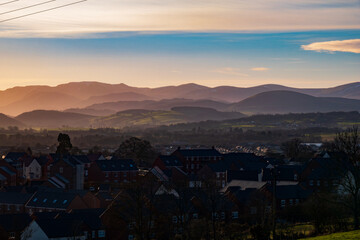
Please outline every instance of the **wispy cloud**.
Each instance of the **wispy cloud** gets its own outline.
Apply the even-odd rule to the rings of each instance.
[[[99,33],[133,31],[274,31],[334,29],[360,29],[360,22],[358,16],[359,2],[355,0],[330,0],[326,1],[316,0],[268,0],[246,1],[224,0],[173,0],[169,1],[159,0],[107,0],[105,1],[90,1],[60,9],[6,22],[0,24],[0,37],[70,37],[93,36]],[[16,17],[74,2],[74,0],[62,0],[62,5],[57,1],[44,5],[7,14],[1,15],[0,21]],[[2,6],[1,13],[28,6],[28,1],[20,1]],[[39,0],[31,0],[34,4],[42,2]]]
[[[253,71],[266,71],[270,70],[270,68],[262,67],[255,67],[250,69]]]
[[[237,76],[246,77],[249,75],[244,73],[243,73],[239,70],[241,69],[229,67],[225,67],[223,68],[217,69],[213,71],[212,72],[220,74],[231,75]]]
[[[317,42],[306,45],[301,45],[302,49],[307,50],[321,52],[334,52],[338,51],[339,52],[343,52],[360,53],[360,39],[351,39],[349,40],[330,41],[322,42]]]

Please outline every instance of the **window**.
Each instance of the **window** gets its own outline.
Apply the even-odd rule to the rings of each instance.
[[[317,186],[320,186],[321,184],[320,180],[317,180]]]
[[[16,211],[19,212],[20,210],[20,205],[16,205]]]
[[[238,213],[239,212],[235,211],[233,212],[232,213],[232,218],[234,219],[238,219]]]
[[[116,177],[118,177],[118,173],[116,172],[114,175],[114,177],[118,178]]]
[[[54,198],[53,203],[56,203],[57,201],[57,199],[55,199]]]
[[[298,179],[298,175],[296,174],[294,174],[294,180],[297,181]]]
[[[281,200],[281,207],[284,208],[286,204],[286,200]]]
[[[104,238],[105,236],[105,230],[100,230],[99,229],[98,234],[99,239],[100,237]]]
[[[35,198],[34,197],[33,202],[35,202],[39,199]]]
[[[8,203],[7,208],[7,210],[10,211],[10,205]]]
[[[198,219],[198,214],[197,213],[193,213],[193,219]]]
[[[257,212],[257,208],[255,207],[251,207],[250,210],[250,214],[256,214]]]
[[[131,230],[134,229],[135,225],[135,222],[131,222],[128,224],[128,228]]]
[[[63,171],[63,167],[60,167],[59,169],[59,173],[61,173],[62,175]]]
[[[221,219],[224,220],[225,218],[225,212],[221,212]]]
[[[95,238],[96,236],[96,231],[93,230],[92,233],[92,238]]]
[[[128,238],[128,240],[134,240],[134,236],[133,235],[129,235]]]
[[[109,177],[109,173],[106,172],[105,175],[106,179],[107,178]]]
[[[64,204],[66,204],[68,200],[64,200],[63,203]]]
[[[312,180],[310,180],[309,183],[310,186],[313,186],[314,185],[314,181]]]
[[[295,204],[299,204],[299,199],[295,199]]]
[[[47,198],[45,198],[44,200],[43,198],[43,203],[47,202]]]
[[[172,222],[175,223],[177,223],[177,219],[178,220],[176,216],[173,216],[172,218]]]
[[[194,164],[191,164],[191,169],[194,169]]]
[[[293,199],[290,199],[289,201],[289,205],[292,206],[293,204]]]
[[[15,239],[16,234],[14,233],[16,232],[10,232],[9,235],[9,239]]]
[[[218,178],[220,178],[220,173],[218,171],[216,174],[217,179]]]
[[[88,170],[85,170],[85,176],[88,176]]]

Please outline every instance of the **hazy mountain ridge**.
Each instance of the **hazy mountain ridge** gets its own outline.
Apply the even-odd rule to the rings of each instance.
[[[88,105],[99,104],[105,102],[123,100],[133,100],[139,97],[138,101],[147,98],[150,100],[155,100],[181,98],[197,100],[204,99],[212,100],[220,102],[238,102],[255,95],[264,92],[282,90],[292,91],[319,97],[340,97],[358,99],[360,100],[360,82],[357,82],[331,88],[317,89],[301,89],[272,84],[246,88],[223,86],[212,88],[195,84],[185,84],[177,86],[170,86],[155,88],[141,88],[133,87],[123,84],[109,84],[97,82],[71,82],[73,83],[62,84],[54,87],[46,86],[38,86],[16,87],[5,90],[0,92],[0,112],[10,115],[17,115],[21,113],[38,109],[63,110],[70,108],[82,108]]]
[[[295,113],[325,112],[344,111],[360,111],[360,100],[331,97],[316,97],[297,92],[287,91],[272,91],[268,92],[264,92],[248,98],[240,102],[231,105],[225,110],[232,111],[237,111],[249,114]]]

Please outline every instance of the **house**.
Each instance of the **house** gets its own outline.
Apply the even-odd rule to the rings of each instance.
[[[30,224],[32,220],[30,216],[27,214],[22,213],[24,214],[12,214],[0,215],[0,239],[18,240],[22,239],[21,237],[24,232],[26,229]]]
[[[302,202],[309,198],[313,191],[307,189],[300,184],[295,184],[297,185],[277,185],[275,190],[276,194],[276,204],[278,209],[283,209],[283,208],[297,205]],[[273,201],[273,187],[271,184],[267,184],[259,191],[262,191],[267,198],[268,198],[269,202]]]
[[[336,187],[341,178],[343,174],[344,169],[336,159],[327,157],[325,158],[314,158],[309,161],[306,165],[300,177],[302,182],[307,188],[312,189],[316,189],[331,188],[332,186]]]
[[[54,162],[51,167],[49,182],[58,188],[72,189],[76,189],[81,190],[84,186],[84,164],[80,160],[70,155],[64,156],[53,155]]]
[[[87,208],[87,205],[79,194],[72,192],[67,192],[54,189],[54,191],[49,191],[41,190],[36,192],[30,199],[25,206],[26,211],[30,214],[37,212],[42,212],[63,211],[69,211],[73,209],[80,209]]]
[[[217,162],[209,163],[204,166],[198,173],[198,176],[204,181],[214,180],[215,182],[215,186],[217,187],[224,188],[227,183],[227,173],[228,167],[225,163],[224,161],[219,161]]]
[[[7,214],[24,213],[25,211],[25,206],[28,201],[29,201],[33,194],[28,193],[12,192],[0,192],[0,214]]]
[[[117,183],[136,182],[137,177],[138,173],[138,169],[136,165],[133,160],[129,159],[119,159],[114,157],[110,160],[98,160],[91,164],[91,166],[89,169],[89,174],[88,179],[89,183],[99,183],[103,182],[110,183]]]
[[[206,164],[219,161],[223,159],[223,157],[215,148],[207,149],[183,149],[179,148],[170,155],[175,156],[182,162],[182,163],[184,167],[184,171],[187,173],[191,173],[195,174]]]
[[[42,178],[42,167],[36,158],[28,157],[23,159],[23,176],[28,180],[38,180]]]
[[[157,157],[153,164],[153,167],[157,166],[158,167],[162,170],[170,169],[176,167],[182,169],[183,169],[183,165],[181,161],[174,155],[161,155]]]
[[[70,240],[74,239],[81,240],[92,239],[87,237],[87,233],[83,230],[87,228],[86,227],[82,220],[74,221],[66,219],[39,219],[31,222],[22,235],[22,237],[31,240]]]

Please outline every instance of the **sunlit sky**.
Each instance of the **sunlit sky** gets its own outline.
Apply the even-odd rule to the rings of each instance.
[[[209,86],[230,85],[244,87],[271,83],[297,87],[330,87],[360,80],[360,0],[295,0],[291,1],[279,0],[166,0],[90,0],[64,8],[16,19],[10,19],[70,3],[77,0],[59,0],[17,11],[11,11],[48,1],[44,0],[24,0],[2,5],[8,0],[0,0],[0,89],[21,85],[54,85],[74,81],[98,81],[110,83],[124,83],[132,86],[155,87],[167,85],[177,85],[191,82]]]

